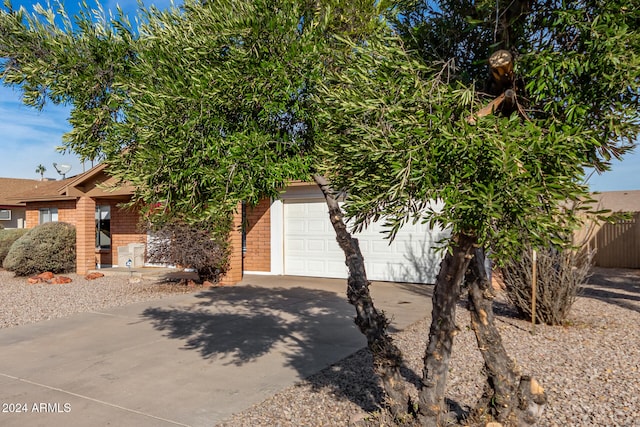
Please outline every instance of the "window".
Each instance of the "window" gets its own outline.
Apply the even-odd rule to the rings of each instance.
[[[11,210],[7,209],[0,209],[0,220],[11,220]]]
[[[39,211],[39,223],[42,224],[50,222],[57,222],[58,220],[58,208],[40,208]]]
[[[111,249],[110,224],[110,205],[96,205],[95,221],[96,223],[96,248],[103,249]]]

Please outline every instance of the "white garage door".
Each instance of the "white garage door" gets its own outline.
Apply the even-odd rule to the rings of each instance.
[[[334,231],[328,217],[328,208],[324,200],[286,200],[284,204],[284,274],[317,277],[347,278],[344,254],[337,244]],[[434,283],[441,256],[434,253],[433,248],[444,234],[430,230],[423,224],[408,224],[403,227],[391,244],[384,238],[382,221],[371,225],[361,233],[356,234],[364,257],[369,280],[393,281],[419,283]]]

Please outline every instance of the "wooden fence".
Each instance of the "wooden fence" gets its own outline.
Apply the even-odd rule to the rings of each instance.
[[[596,266],[604,267],[627,268],[640,268],[640,212],[636,212],[630,219],[618,222],[614,224],[603,224],[589,242],[589,248],[596,250],[594,261]]]

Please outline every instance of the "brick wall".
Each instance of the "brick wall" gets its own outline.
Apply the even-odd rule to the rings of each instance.
[[[229,265],[229,269],[225,275],[221,280],[220,283],[224,285],[230,285],[238,283],[242,280],[243,272],[242,249],[242,222],[241,205],[238,205],[237,211],[234,215],[232,230],[229,237],[231,248],[231,252]]]
[[[94,200],[88,197],[81,197],[77,201],[31,202],[26,205],[26,228],[32,228],[39,225],[39,208],[58,208],[58,221],[70,223],[76,226],[76,246],[77,257],[76,261],[78,274],[85,274],[89,270],[95,268],[97,263],[104,265],[117,265],[117,246],[127,246],[130,243],[146,243],[146,233],[141,233],[138,229],[138,213],[130,210],[119,208],[118,204],[125,200]],[[111,250],[96,251],[95,232],[95,205],[110,205],[111,213]]]
[[[94,269],[96,265],[95,220],[95,201],[89,197],[84,196],[78,199],[76,203],[75,215],[76,229],[76,272],[79,274],[86,274],[89,270]],[[60,222],[63,219],[59,218]]]
[[[267,272],[271,271],[271,261],[270,257],[271,253],[270,206],[270,199],[264,199],[252,208],[248,208],[246,216],[246,251],[244,255],[244,271],[258,271]]]
[[[139,220],[139,216],[137,211],[133,211],[129,209],[124,209],[117,206],[119,202],[110,201],[111,211],[111,221],[110,225],[111,229],[112,265],[117,264],[118,260],[117,248],[120,246],[125,246],[131,243],[147,243],[147,236],[145,232],[141,232],[138,228]],[[99,202],[99,204],[109,204],[109,202]]]
[[[58,208],[58,222],[66,222],[77,226],[76,200],[63,200],[65,201],[43,202],[31,202],[27,204],[25,215],[25,228],[32,228],[39,225],[39,210],[42,208]]]

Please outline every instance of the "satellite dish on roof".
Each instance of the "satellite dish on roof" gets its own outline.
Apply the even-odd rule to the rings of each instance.
[[[69,172],[72,168],[71,165],[65,164],[61,164],[53,163],[53,165],[57,172],[61,175],[64,180],[65,178],[65,174]]]

